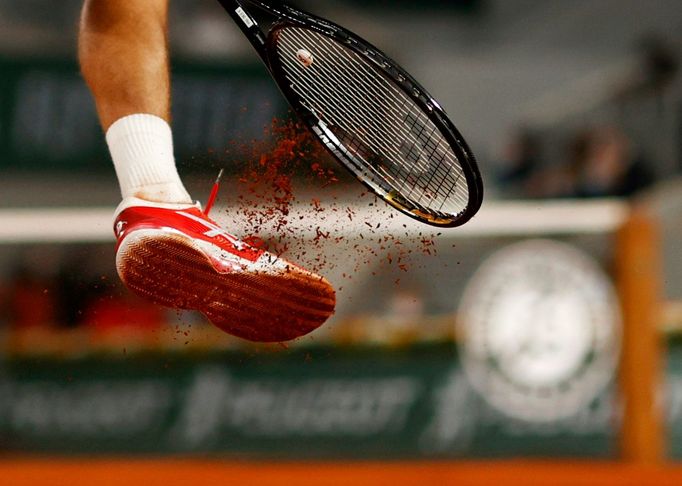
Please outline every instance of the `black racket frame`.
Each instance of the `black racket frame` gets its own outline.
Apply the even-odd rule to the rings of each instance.
[[[457,227],[469,221],[479,210],[483,199],[483,183],[474,155],[464,139],[440,105],[414,78],[380,50],[355,34],[336,24],[278,1],[244,0],[218,0],[254,47],[281,91],[295,112],[333,156],[365,185],[392,206],[405,214],[426,224],[441,227]],[[466,209],[455,215],[424,211],[422,206],[417,205],[395,193],[387,192],[383,194],[367,179],[369,171],[364,163],[356,161],[352,154],[341,144],[335,142],[336,136],[329,136],[329,130],[320,119],[303,106],[300,98],[293,90],[281,69],[280,63],[272,61],[275,57],[278,30],[291,26],[309,29],[335,40],[369,61],[383,76],[399,88],[421,108],[451,146],[461,165],[468,189],[469,199]],[[246,2],[274,16],[276,20],[266,36],[255,19],[244,7]]]

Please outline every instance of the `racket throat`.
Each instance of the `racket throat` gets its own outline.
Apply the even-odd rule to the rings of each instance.
[[[261,58],[266,61],[267,57],[266,48],[266,37],[256,20],[250,13],[246,11],[241,2],[237,0],[218,0],[218,1],[235,22],[240,29],[247,37]],[[254,2],[248,1],[247,3],[251,3],[260,8],[265,8],[263,2]]]

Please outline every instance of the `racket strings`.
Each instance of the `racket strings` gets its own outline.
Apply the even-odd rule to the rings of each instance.
[[[351,135],[351,141],[356,142],[358,138],[362,139],[365,145],[369,145],[379,154],[387,152],[399,161],[402,156],[394,142],[404,135],[397,132],[393,127],[401,125],[402,119],[397,117],[393,120],[389,119],[396,110],[386,110],[384,105],[376,105],[383,99],[379,93],[373,92],[373,86],[362,85],[360,92],[373,95],[366,99],[364,104],[358,104],[356,99],[350,99],[339,89],[335,92],[328,89],[324,83],[302,83],[306,88],[319,90],[321,101],[325,102],[324,106],[313,105],[308,107],[322,119],[341,119],[346,121],[344,141]],[[349,111],[343,107],[335,110],[334,100],[340,96],[347,103],[356,103],[356,109],[374,129],[371,133],[375,138],[369,138],[370,132],[365,128],[350,130],[357,122]],[[405,179],[409,174],[398,166],[394,166],[391,175],[387,174],[394,188],[403,185],[399,181]],[[422,163],[421,167],[412,167],[412,173],[416,169],[428,172],[428,165]],[[375,120],[382,119],[376,115],[384,112],[384,127]],[[420,142],[409,133],[407,140],[415,144]],[[295,64],[287,58],[285,62],[292,68],[296,68]],[[327,72],[328,79],[333,82],[335,78],[333,73]],[[382,135],[387,131],[394,137],[389,139]],[[341,71],[347,74],[347,66],[341,66]],[[402,110],[402,114],[406,117],[410,116],[409,112]],[[403,107],[407,98],[403,99]],[[392,175],[396,175],[397,179],[393,179]],[[411,192],[418,186],[413,186]],[[360,65],[361,70],[365,67]]]
[[[405,122],[402,118],[389,120],[391,112],[386,112],[382,106],[377,106],[376,101],[382,99],[377,96],[369,97],[365,105],[358,105],[357,110],[365,117],[375,130],[371,132],[365,128],[351,130],[352,125],[358,125],[347,109],[334,110],[333,96],[340,97],[323,84],[302,81],[302,86],[309,90],[317,89],[319,96],[326,104],[322,107],[312,104],[307,107],[320,118],[327,121],[331,119],[343,119],[346,123],[339,137],[339,126],[332,125],[332,130],[349,151],[361,156],[369,165],[363,163],[363,167],[382,172],[378,182],[386,193],[399,186],[402,196],[410,199],[414,204],[423,210],[428,211],[435,206],[432,193],[428,191],[428,186],[418,183],[419,179],[413,176],[416,168],[424,173],[428,171],[428,160],[410,166],[390,164],[388,173],[385,165],[378,166],[370,161],[382,160],[380,154],[389,152],[397,161],[404,157],[394,145],[396,140],[405,135],[391,129]],[[359,146],[373,146],[375,155],[367,161],[367,151],[352,150]],[[383,127],[376,123],[378,112],[389,113],[384,117],[384,121],[389,123]],[[417,146],[421,143],[413,136],[408,135],[406,142]],[[414,120],[419,120],[413,112],[403,111],[404,117],[410,117]],[[386,132],[386,126],[393,136],[390,140],[382,135],[382,129]],[[285,58],[285,62],[291,69],[296,69],[295,62]],[[413,193],[421,188],[423,192],[419,198],[413,197]],[[436,171],[433,177],[427,180],[432,180],[435,175],[446,176],[446,171]],[[341,98],[350,103],[358,101],[349,99],[341,93]],[[383,179],[392,184],[388,189],[381,183]],[[379,135],[376,139],[368,138],[368,134]],[[419,161],[425,157],[414,157],[413,162]],[[436,129],[434,124],[430,133],[433,134]],[[439,209],[446,203],[445,197]],[[440,146],[433,144],[437,151]],[[419,203],[426,201],[428,206]],[[408,99],[404,97],[403,104]],[[418,111],[417,115],[424,115]]]
[[[335,96],[339,96],[323,84],[316,82],[310,82],[304,79],[299,82],[300,86],[312,91],[317,90],[317,100],[303,100],[304,106],[321,119],[327,122],[331,120],[341,120],[345,122],[331,125],[333,132],[351,153],[355,153],[355,149],[364,146],[373,146],[375,152],[391,152],[395,156],[399,156],[398,152],[390,146],[391,142],[380,136],[380,141],[384,145],[378,146],[366,137],[367,130],[354,130],[350,128],[356,123],[347,110],[339,110],[333,102]],[[380,133],[380,126],[374,121],[376,109],[373,113],[370,103],[362,107],[358,107],[357,111],[370,120],[369,125],[375,129],[374,133]],[[379,177],[389,179],[393,188],[400,183],[389,173],[381,167],[371,167],[371,169],[382,172]],[[288,67],[295,68],[293,61],[285,60]]]
[[[324,122],[349,152],[362,160],[362,168],[372,173],[373,181],[386,192],[394,190],[418,207],[433,212],[459,213],[467,207],[469,195],[462,169],[454,152],[437,127],[414,101],[373,68],[369,62],[354,52],[323,35],[303,28],[288,27],[281,30],[278,37],[278,55],[287,78],[307,109]],[[296,53],[303,48],[313,53],[314,59],[311,65],[306,66],[297,60]]]

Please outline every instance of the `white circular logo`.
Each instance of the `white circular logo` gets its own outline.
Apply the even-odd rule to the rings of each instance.
[[[552,240],[529,240],[503,248],[486,260],[467,287],[461,303],[458,322],[458,332],[463,368],[474,388],[494,407],[509,416],[533,422],[547,422],[571,416],[594,399],[612,379],[620,344],[620,315],[615,292],[609,279],[594,261],[574,247]]]

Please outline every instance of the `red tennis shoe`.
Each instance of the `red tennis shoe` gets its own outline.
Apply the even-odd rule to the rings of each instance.
[[[218,327],[233,335],[253,341],[272,342],[290,340],[304,335],[319,327],[333,314],[335,305],[335,291],[327,280],[268,252],[253,247],[226,232],[195,205],[154,203],[135,198],[126,198],[117,209],[114,228],[117,239],[116,267],[120,277],[130,290],[157,303],[171,307],[201,311]]]

